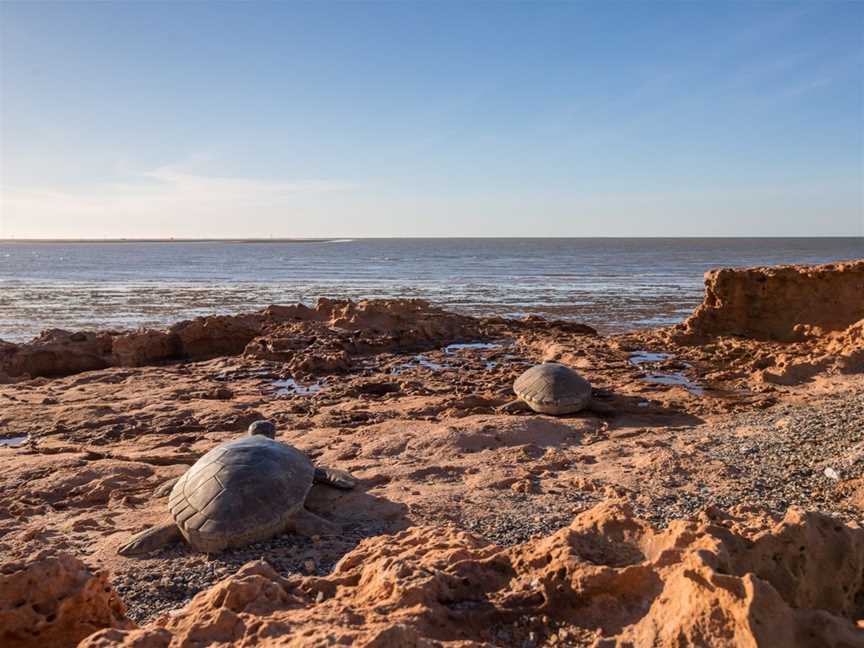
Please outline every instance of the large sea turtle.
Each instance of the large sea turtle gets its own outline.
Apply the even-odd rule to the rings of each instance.
[[[506,411],[516,411],[529,409],[539,413],[558,415],[571,414],[587,408],[605,414],[609,413],[609,408],[593,401],[592,396],[592,388],[590,382],[568,367],[560,363],[546,362],[528,369],[515,380],[513,388],[518,399],[503,406]]]
[[[160,487],[155,494],[170,492],[168,503],[170,517],[163,522],[136,535],[117,550],[122,555],[136,555],[150,552],[183,537],[196,550],[211,553],[264,540],[289,530],[305,535],[325,534],[335,530],[334,525],[306,510],[303,503],[315,481],[346,490],[354,487],[354,480],[345,472],[315,467],[305,455],[292,446],[275,441],[275,427],[269,421],[258,421],[250,426],[248,436],[216,446],[202,457],[179,478]]]

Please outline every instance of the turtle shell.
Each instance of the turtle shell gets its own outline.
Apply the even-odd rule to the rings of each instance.
[[[533,410],[537,412],[556,415],[574,413],[584,408],[591,399],[591,385],[587,380],[565,365],[550,362],[534,366],[527,370],[516,379],[513,387],[515,394]]]
[[[295,448],[257,434],[219,445],[200,458],[177,482],[169,496],[169,509],[182,534],[191,546],[202,552],[217,552],[229,547],[236,547],[267,539],[285,530],[293,516],[300,510],[313,483],[314,467],[308,458]]]

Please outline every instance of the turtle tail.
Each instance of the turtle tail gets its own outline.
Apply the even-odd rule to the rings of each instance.
[[[135,556],[151,552],[181,539],[181,532],[177,525],[172,519],[155,526],[149,528],[135,535],[127,542],[118,548],[118,554],[125,556]]]
[[[315,467],[314,482],[321,484],[326,485],[343,490],[352,490],[356,485],[356,479],[347,472],[333,468],[319,467]]]

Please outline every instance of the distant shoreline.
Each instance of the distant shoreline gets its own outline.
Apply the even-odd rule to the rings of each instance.
[[[450,237],[340,237],[318,238],[114,238],[96,239],[92,238],[74,239],[16,238],[0,238],[0,244],[27,244],[40,243],[63,244],[105,244],[176,243],[181,244],[196,243],[253,244],[318,243],[395,240],[439,241],[444,240],[630,240],[694,240],[810,240],[814,239],[833,240],[864,240],[864,235],[851,235],[847,236],[683,236],[679,237],[599,236],[525,236],[491,237],[454,236]]]
[[[130,238],[108,239],[34,239],[16,238],[14,239],[0,239],[0,244],[31,243],[159,243],[319,243],[352,240],[345,238],[328,238],[300,239],[284,238],[280,239],[272,238],[252,238],[248,239],[234,238],[217,239],[199,238],[190,239],[180,238],[159,239],[155,238]]]

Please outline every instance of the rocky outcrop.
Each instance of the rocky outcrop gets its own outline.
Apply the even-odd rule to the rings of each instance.
[[[271,319],[279,323],[268,328],[266,333],[255,338],[246,347],[243,355],[247,358],[282,362],[293,375],[307,376],[348,371],[353,366],[352,357],[380,353],[405,352],[432,348],[461,340],[478,338],[482,335],[483,321],[442,310],[420,300],[374,300],[358,302],[320,299],[315,310],[300,306],[287,307],[271,306],[263,312]]]
[[[72,332],[56,329],[52,329],[44,332],[27,344],[13,344],[0,341],[0,376],[17,377],[23,375],[53,377],[105,368],[110,365],[112,338],[111,333]]]
[[[645,330],[617,336],[616,341],[627,349],[658,349],[704,370],[703,380],[710,382],[744,381],[762,388],[764,384],[790,386],[810,382],[820,377],[864,372],[864,260],[816,266],[781,266],[761,268],[715,270],[707,273],[705,300],[683,324],[663,329]]]
[[[359,301],[321,299],[314,309],[301,304],[290,306],[271,306],[257,313],[203,317],[180,322],[164,330],[88,332],[47,331],[30,342],[21,344],[0,342],[0,380],[55,377],[115,366],[141,366],[182,359],[200,360],[243,353],[259,359],[290,361],[297,350],[309,351],[312,344],[321,352],[319,361],[307,362],[305,368],[311,372],[317,367],[341,371],[350,366],[345,353],[364,353],[373,350],[419,348],[434,342],[445,342],[477,334],[478,320],[445,311],[421,300],[373,300]]]
[[[220,645],[290,646],[341,645],[388,647],[409,646],[544,646],[615,645],[643,647],[713,646],[864,647],[864,531],[817,514],[791,510],[778,525],[755,518],[707,512],[697,521],[677,521],[661,532],[634,518],[627,507],[608,502],[578,516],[571,525],[547,537],[504,549],[449,527],[416,527],[394,536],[367,539],[339,562],[328,577],[281,577],[263,561],[248,564],[235,575],[196,596],[185,608],[141,630],[103,630],[84,641],[81,647]]]
[[[81,639],[102,628],[130,629],[135,626],[125,617],[124,605],[111,588],[105,576],[92,574],[80,561],[68,555],[63,554],[55,556],[38,556],[27,565],[6,565],[0,573],[0,644],[5,648],[60,648],[76,646]]]
[[[864,318],[864,260],[809,266],[777,266],[737,269],[729,268],[709,271],[705,276],[705,297],[703,303],[684,324],[684,328],[693,333],[712,336],[731,335],[763,340],[790,342],[823,335],[833,331],[842,331]]]

